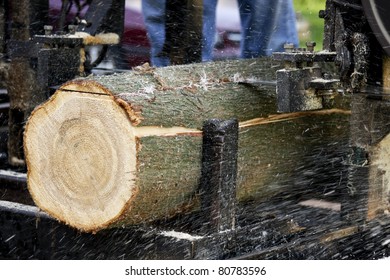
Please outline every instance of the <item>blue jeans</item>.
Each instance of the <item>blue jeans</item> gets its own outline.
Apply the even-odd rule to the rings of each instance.
[[[297,48],[299,45],[299,41],[298,34],[296,26],[296,14],[293,5],[293,0],[278,0],[277,9],[278,13],[276,16],[276,23],[274,27],[272,32],[271,39],[268,44],[268,47],[266,51],[266,55],[270,55],[274,52],[279,51],[284,51],[284,43],[293,43]]]
[[[248,58],[269,55],[274,51],[282,51],[285,42],[293,43],[298,47],[298,37],[295,24],[296,20],[292,0],[238,0],[241,23],[242,36],[241,45],[241,58]],[[163,48],[165,37],[165,0],[142,0],[142,10],[149,40],[151,44],[151,63],[155,66],[165,66],[170,64],[169,58],[159,56]],[[216,10],[217,0],[204,0],[203,15],[203,28],[202,61],[208,61],[212,60],[216,31]]]
[[[165,0],[142,0],[142,11],[147,31],[148,36],[151,46],[151,64],[158,67],[162,66],[166,66],[170,64],[169,58],[167,57],[160,56],[164,45],[165,37]],[[204,0],[203,9],[203,28],[202,57],[202,61],[208,61],[212,60],[216,31],[215,22],[215,15],[217,0]]]
[[[249,58],[270,55],[275,51],[282,51],[285,43],[292,43],[297,47],[299,43],[296,27],[296,17],[293,5],[292,0],[238,0],[240,14],[242,35],[241,44],[241,58]]]
[[[142,0],[142,11],[147,32],[148,37],[151,47],[151,64],[158,67],[163,66],[169,65],[169,58],[158,56],[162,51],[164,45],[165,37],[165,0]]]

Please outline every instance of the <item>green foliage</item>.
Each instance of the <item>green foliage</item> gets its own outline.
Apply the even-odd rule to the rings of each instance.
[[[300,32],[300,43],[301,47],[305,47],[305,41],[315,41],[317,44],[316,50],[321,50],[322,48],[324,20],[318,17],[319,11],[325,9],[326,0],[293,0],[295,9],[299,17],[301,17],[300,22],[307,22],[309,25],[309,32]]]

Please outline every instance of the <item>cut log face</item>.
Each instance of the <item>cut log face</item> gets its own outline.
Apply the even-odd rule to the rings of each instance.
[[[368,191],[367,214],[367,219],[371,220],[380,215],[384,213],[388,213],[390,209],[390,134],[385,137],[378,143],[370,149],[370,163],[371,167],[369,173],[370,187]]]
[[[57,94],[43,107],[38,108],[31,119],[25,133],[31,141],[26,141],[27,158],[35,168],[30,168],[28,172],[30,193],[41,208],[61,221],[67,221],[70,225],[87,231],[94,230],[109,224],[128,207],[132,197],[138,192],[134,183],[136,167],[136,141],[133,128],[129,123],[129,118],[125,110],[117,104],[111,96],[103,92],[97,96],[76,91],[67,91],[66,86],[61,92]]]

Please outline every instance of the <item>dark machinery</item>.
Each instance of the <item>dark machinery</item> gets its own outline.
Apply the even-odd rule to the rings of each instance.
[[[49,21],[49,1],[26,1],[19,3],[12,1],[1,1],[4,12],[3,21],[4,38],[3,42],[4,55],[10,60],[7,83],[7,87],[10,104],[9,116],[8,157],[8,163],[12,166],[24,166],[22,136],[23,125],[34,108],[49,97],[55,87],[79,75],[86,75],[95,63],[90,61],[85,50],[89,44],[95,44],[94,37],[99,34],[99,43],[103,45],[102,55],[104,55],[108,44],[117,42],[123,32],[124,8],[124,1],[93,1],[83,21],[78,22],[75,20],[65,28],[64,19],[70,10],[70,3],[80,1],[64,1],[59,21],[58,26],[47,25]],[[105,40],[102,34],[114,34],[114,39]],[[77,30],[84,32],[75,34]]]
[[[325,22],[323,50],[314,52],[315,42],[307,42],[307,48],[297,49],[286,43],[286,51],[282,53],[274,53],[274,60],[285,61],[286,69],[277,73],[278,87],[278,109],[282,112],[309,110],[321,108],[335,94],[337,89],[341,89],[345,92],[360,92],[368,87],[387,87],[387,77],[383,77],[387,67],[382,63],[387,60],[384,58],[389,51],[389,42],[385,40],[388,36],[387,30],[384,26],[386,17],[383,11],[387,11],[388,3],[384,1],[336,1],[327,1],[325,10],[320,11],[319,15]],[[335,64],[337,71],[337,77],[332,77],[335,73],[327,73],[322,71],[326,62]]]
[[[389,66],[388,62],[389,48],[389,22],[386,16],[386,11],[390,7],[387,1],[364,1],[356,0],[346,1],[332,0],[326,2],[326,10],[320,11],[319,16],[325,20],[324,39],[324,49],[316,53],[313,49],[314,42],[309,42],[306,49],[294,49],[286,44],[286,52],[280,53],[274,53],[274,59],[284,61],[286,66],[283,70],[277,72],[278,111],[287,112],[318,109],[331,105],[335,96],[348,94],[351,98],[351,137],[350,141],[351,153],[347,198],[357,202],[359,193],[366,201],[366,206],[351,203],[344,206],[342,212],[347,219],[356,220],[364,220],[366,215],[373,216],[389,207],[389,192],[386,183],[377,185],[369,181],[371,171],[375,173],[373,165],[374,158],[372,149],[386,139],[389,132],[388,124],[389,120],[388,90],[389,86]],[[366,196],[371,187],[379,194],[380,205],[373,207]],[[334,64],[333,72],[324,72],[323,69],[328,69],[325,64]],[[387,156],[383,153],[379,158]]]
[[[32,15],[45,18],[45,14],[32,13],[36,9],[44,11],[48,1],[20,1],[37,3],[25,10],[32,12],[26,18],[32,18],[30,33],[21,39],[11,34],[8,43],[1,42],[1,49],[11,60],[9,75],[16,92],[19,85],[25,90],[28,84],[31,91],[43,93],[34,100],[31,95],[25,97],[27,101],[18,107],[18,96],[13,96],[12,87],[8,86],[8,96],[2,92],[2,99],[10,101],[9,118],[9,133],[5,132],[1,139],[10,138],[12,143],[2,149],[3,168],[0,172],[1,185],[0,218],[0,258],[82,259],[135,258],[242,258],[246,259],[261,258],[293,259],[308,258],[338,259],[343,258],[378,258],[390,255],[388,237],[390,233],[389,208],[390,189],[384,171],[370,165],[374,157],[380,155],[373,153],[370,147],[382,144],[390,130],[387,70],[390,52],[389,37],[390,22],[385,15],[389,5],[387,1],[327,0],[325,10],[320,12],[320,17],[324,18],[324,50],[318,52],[314,51],[315,43],[309,42],[306,49],[295,49],[286,43],[286,52],[273,54],[273,59],[284,62],[285,68],[277,72],[278,110],[282,112],[309,110],[330,106],[340,94],[351,95],[351,152],[345,172],[345,182],[340,182],[339,196],[343,199],[332,206],[341,207],[339,213],[320,210],[303,218],[298,214],[301,206],[282,201],[280,209],[261,215],[269,210],[267,205],[237,208],[235,204],[235,185],[237,142],[237,121],[205,121],[203,140],[204,144],[201,188],[211,189],[211,195],[201,198],[202,210],[194,217],[182,216],[152,228],[144,226],[102,231],[95,235],[83,234],[57,222],[33,206],[27,193],[20,138],[23,123],[36,105],[47,97],[56,86],[80,74],[80,52],[84,47],[83,40],[61,32],[54,35],[50,34],[51,28],[32,24],[38,22]],[[92,35],[107,30],[120,34],[121,30],[109,30],[110,26],[117,26],[121,19],[114,24],[112,12],[124,7],[124,1],[91,1],[94,6],[105,3],[104,10],[91,6],[90,11],[79,26]],[[5,18],[13,18],[11,30],[18,29],[18,33],[27,27],[5,9],[8,1],[0,1],[0,14]],[[310,224],[308,216],[315,215],[315,220],[324,221],[331,218],[332,224]],[[102,24],[89,23],[88,16],[97,20]],[[0,108],[5,123],[6,110]],[[240,218],[244,216],[246,223],[241,225]],[[56,73],[54,81],[48,73]],[[302,226],[307,227],[305,231],[299,230]],[[2,20],[2,32],[6,29]],[[379,179],[372,182],[372,176]],[[330,69],[324,64],[331,64]],[[68,71],[63,71],[66,64]]]

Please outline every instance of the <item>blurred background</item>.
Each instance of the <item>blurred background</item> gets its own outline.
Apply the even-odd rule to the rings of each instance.
[[[149,53],[149,44],[147,39],[141,11],[141,0],[126,0],[126,14],[125,33],[123,37],[121,50],[120,51],[123,55],[120,60],[116,60],[116,67],[121,68],[127,68],[139,65],[145,62],[145,58]],[[240,19],[236,0],[219,0],[217,10],[217,26],[218,32],[216,40],[216,46],[214,54],[215,59],[225,59],[239,57],[240,27]],[[307,41],[315,41],[317,44],[316,50],[322,50],[323,27],[324,21],[318,15],[320,10],[325,8],[325,4],[326,0],[318,0],[314,1],[306,0],[294,0],[294,5],[297,17],[297,27],[299,34],[300,46],[304,48]],[[102,66],[110,68],[115,61],[109,59],[108,61],[104,62]]]
[[[306,41],[315,41],[317,44],[317,50],[321,50],[322,48],[323,33],[324,25],[324,20],[318,16],[320,10],[325,9],[326,0],[318,0],[314,1],[310,0],[293,0],[295,9],[297,14],[297,25],[299,33],[300,41],[301,46],[304,47]]]

